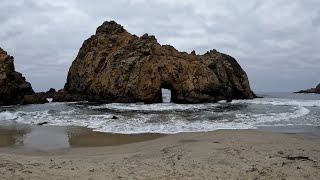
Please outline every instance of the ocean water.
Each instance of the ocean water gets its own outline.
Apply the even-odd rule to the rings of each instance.
[[[25,124],[29,124],[33,125],[43,122],[48,122],[48,126],[78,126],[90,128],[95,131],[112,133],[127,134],[156,133],[171,134],[182,132],[202,132],[213,131],[219,129],[254,129],[264,127],[274,128],[281,127],[313,127],[320,131],[320,95],[311,94],[271,93],[260,93],[264,98],[260,99],[246,100],[235,100],[229,104],[224,101],[216,103],[184,105],[170,103],[170,92],[164,90],[164,103],[156,104],[144,104],[140,103],[124,104],[119,103],[107,104],[95,104],[86,102],[74,103],[49,103],[42,105],[9,106],[5,107],[0,107],[0,125]],[[118,119],[112,119],[114,115]]]

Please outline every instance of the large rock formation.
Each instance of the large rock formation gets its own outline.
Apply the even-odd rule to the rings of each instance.
[[[320,84],[318,84],[316,88],[306,89],[308,90],[302,90],[295,93],[315,93],[320,94]]]
[[[14,62],[13,57],[9,55],[1,48],[0,49],[0,106],[6,105],[10,105],[19,104],[21,103],[25,95],[29,95],[34,94],[34,92],[32,88],[30,83],[26,81],[26,80],[22,75],[21,73],[15,71]]]
[[[73,97],[85,97],[86,100],[106,103],[115,102],[120,102],[127,103],[134,102],[157,103],[162,102],[161,88],[171,89],[171,94],[172,102],[177,103],[191,103],[214,102],[219,100],[242,99],[250,99],[255,97],[254,93],[250,90],[249,82],[246,74],[234,58],[228,55],[212,50],[203,55],[196,55],[194,51],[190,54],[178,51],[173,47],[169,45],[160,45],[154,36],[145,35],[138,37],[129,33],[120,25],[113,21],[104,23],[97,29],[96,34],[92,36],[84,42],[80,50],[69,71],[64,93],[69,94],[69,101]]]

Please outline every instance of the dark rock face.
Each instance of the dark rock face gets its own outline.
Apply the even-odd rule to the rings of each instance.
[[[30,95],[25,95],[23,100],[22,103],[23,104],[42,104],[47,103],[49,102],[47,98],[53,98],[56,94],[57,93],[55,89],[51,88],[49,88],[51,89],[46,92],[38,92],[34,94]]]
[[[1,48],[0,49],[0,106],[6,105],[10,105],[19,104],[21,103],[25,95],[30,95],[34,94],[34,92],[32,88],[30,83],[26,81],[26,80],[22,75],[21,73],[15,71],[14,62],[13,57],[7,54],[8,53]]]
[[[295,93],[315,93],[320,94],[320,84],[319,84],[315,87],[317,88],[306,89],[308,90],[302,90]]]
[[[67,93],[64,89],[62,89],[60,90],[54,94],[53,98],[53,102],[73,102],[82,101],[86,101],[86,97],[82,95],[75,94],[71,94]]]
[[[54,88],[50,88],[45,94],[46,98],[53,98],[56,93],[56,90]]]
[[[171,89],[171,101],[175,103],[191,103],[214,102],[221,100],[242,99],[250,99],[256,97],[250,88],[247,75],[234,58],[228,55],[212,50],[203,55],[197,55],[194,51],[190,54],[178,51],[173,47],[169,45],[160,45],[154,36],[145,35],[138,37],[129,33],[120,25],[113,21],[103,23],[97,30],[95,35],[92,36],[84,42],[80,50],[69,71],[63,94],[65,99],[61,96],[55,99],[57,101],[67,101],[76,99],[80,97],[90,101],[109,103],[114,102],[120,102],[127,103],[134,102],[157,103],[162,102],[161,88]]]
[[[48,103],[47,96],[46,98],[46,93],[40,92],[41,93],[37,93],[30,95],[25,95],[23,100],[21,104],[43,104]]]

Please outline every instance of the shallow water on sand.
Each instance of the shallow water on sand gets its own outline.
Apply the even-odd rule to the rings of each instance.
[[[82,147],[88,147],[111,146],[127,144],[144,141],[151,140],[164,136],[160,134],[136,134],[132,135],[120,134],[113,134],[107,133],[95,132],[89,129],[81,127],[70,127],[48,126],[17,125],[13,125],[9,126],[4,126],[0,127],[0,147],[15,147],[27,149],[32,150],[40,150],[44,151],[51,150],[64,149]]]

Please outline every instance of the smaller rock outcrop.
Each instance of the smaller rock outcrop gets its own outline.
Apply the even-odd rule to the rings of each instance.
[[[34,94],[34,92],[30,83],[26,81],[25,77],[23,77],[21,73],[15,71],[14,62],[14,58],[11,56],[7,54],[8,53],[1,48],[0,49],[0,106],[9,105],[13,105],[22,103],[23,99],[24,99],[25,95],[30,95]]]
[[[313,88],[304,90],[302,90],[294,93],[313,93],[320,94],[320,84],[319,84],[315,87],[317,88]]]
[[[23,99],[21,104],[25,105],[26,104],[43,104],[48,103],[47,96],[46,98],[46,93],[42,92],[38,93],[37,93],[30,95],[25,95],[24,98],[25,99]]]
[[[71,94],[67,93],[64,89],[62,89],[60,90],[54,94],[53,98],[53,102],[71,102],[86,101],[86,98],[83,96],[75,94]]]
[[[30,95],[25,95],[23,100],[22,103],[23,104],[40,104],[49,103],[48,98],[52,98],[53,99],[56,95],[57,93],[55,89],[54,88],[50,88],[48,91],[44,92],[38,92],[34,94]]]
[[[46,98],[53,98],[56,93],[56,90],[53,88],[51,88],[46,92],[45,93]]]

